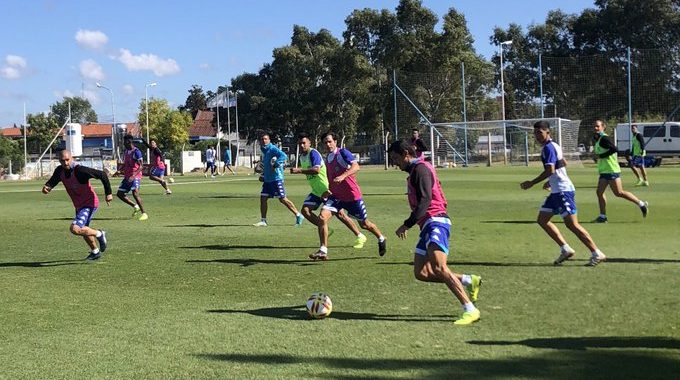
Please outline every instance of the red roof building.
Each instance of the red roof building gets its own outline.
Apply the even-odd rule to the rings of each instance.
[[[216,129],[213,124],[213,120],[215,116],[215,112],[211,111],[198,111],[193,123],[189,129],[189,132],[188,132],[190,140],[199,140],[203,138],[215,138],[217,134],[216,133]]]

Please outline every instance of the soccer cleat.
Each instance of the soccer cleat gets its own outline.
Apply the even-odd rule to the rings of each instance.
[[[353,248],[358,249],[364,248],[363,247],[367,240],[367,237],[364,235],[359,235],[355,240],[353,247]]]
[[[641,179],[639,179],[635,184],[634,186],[643,186],[645,181],[644,181]]]
[[[215,175],[211,175],[211,179],[215,179]]]
[[[204,177],[207,178],[207,173],[204,173]]]
[[[263,221],[260,221],[260,222],[253,224],[253,226],[258,227],[266,227],[267,225],[267,223]]]
[[[649,182],[647,181],[643,181],[642,186],[647,187],[649,187]]]
[[[101,251],[97,253],[93,253],[91,252],[86,258],[86,260],[90,261],[94,261],[99,259],[101,256]]]
[[[165,192],[166,195],[168,195],[172,194],[172,191],[169,189],[168,188]]]
[[[467,311],[462,314],[460,318],[454,321],[454,325],[469,325],[481,319],[481,315],[480,310],[476,309],[473,311]]]
[[[304,217],[300,214],[301,215],[296,215],[296,221],[295,225],[296,227],[300,227],[302,224],[304,220]]]
[[[554,260],[554,265],[560,265],[565,261],[569,260],[575,254],[574,250],[570,248],[569,250],[561,249],[561,252],[557,259]]]
[[[478,298],[479,291],[481,287],[482,283],[482,279],[481,276],[475,275],[470,275],[472,281],[471,284],[470,284],[466,286],[466,290],[468,291],[470,298],[472,302],[476,302]]]
[[[137,219],[140,221],[144,221],[149,219],[147,218],[149,218],[147,213],[142,213],[140,217]]]
[[[328,254],[321,251],[318,251],[314,253],[309,255],[309,258],[315,261],[318,260],[324,261],[328,260]]]
[[[138,216],[141,212],[141,211],[139,207],[135,207],[133,212],[132,215],[133,218]]]
[[[386,239],[381,242],[379,240],[378,244],[379,252],[379,256],[383,257],[386,253]]]
[[[648,214],[648,202],[644,201],[644,205],[639,207],[642,213],[643,218],[647,218],[646,217]]]
[[[100,230],[101,234],[101,236],[97,238],[99,245],[100,252],[103,253],[106,251],[107,246],[106,231],[102,230]]]
[[[607,217],[605,216],[599,216],[591,222],[596,223],[607,223],[608,221]]]
[[[596,266],[601,262],[606,261],[606,257],[604,254],[600,253],[593,253],[589,261],[586,265],[592,267]]]

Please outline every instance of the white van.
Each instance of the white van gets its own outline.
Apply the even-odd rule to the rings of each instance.
[[[636,125],[643,137],[645,142],[645,149],[648,155],[652,155],[665,157],[674,156],[680,156],[680,122],[652,122],[650,123],[634,123],[631,125]],[[627,123],[622,123],[617,125],[615,132],[616,145],[620,153],[631,149],[631,142],[632,134]]]

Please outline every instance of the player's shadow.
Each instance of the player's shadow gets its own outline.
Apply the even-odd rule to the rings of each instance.
[[[680,259],[660,259],[638,258],[611,258],[607,257],[606,263],[623,263],[646,264],[653,264],[674,263],[680,263]]]
[[[278,250],[305,249],[310,250],[318,247],[316,246],[284,246],[262,245],[221,245],[218,244],[214,245],[187,246],[178,247],[184,249],[193,249],[216,250],[227,250],[225,251],[234,250],[259,249]]]
[[[484,220],[486,221],[481,221],[481,223],[488,224],[537,224],[536,220]],[[554,222],[561,223],[557,221],[556,221]]]
[[[200,196],[197,198],[204,199],[258,199],[261,197],[258,195],[216,195],[214,196]]]
[[[387,321],[414,322],[444,322],[451,323],[454,318],[450,315],[424,315],[402,314],[383,314],[365,313],[347,312],[334,310],[327,319],[346,320]],[[235,310],[219,309],[207,310],[208,313],[229,314],[249,314],[255,316],[291,320],[311,320],[304,305],[298,306],[289,306],[265,308],[246,310]]]
[[[234,264],[239,265],[243,267],[247,267],[259,264],[298,265],[301,266],[318,265],[322,263],[321,261],[313,261],[309,259],[304,260],[294,259],[290,260],[278,259],[260,259],[244,258],[242,259],[222,259],[200,260],[187,260],[186,263],[211,263]],[[323,263],[327,264],[336,261],[361,260],[375,260],[378,258],[372,257],[363,257],[355,256],[357,257],[334,258],[331,260]]]
[[[40,268],[51,267],[69,265],[73,265],[88,264],[83,260],[53,260],[55,261],[32,262],[12,262],[0,263],[0,268],[13,267]]]
[[[668,337],[657,337],[565,337],[528,339],[516,341],[481,341],[473,340],[466,343],[477,345],[502,346],[517,345],[534,348],[564,350],[585,350],[599,348],[634,349],[669,349],[680,350],[680,340]]]
[[[75,218],[71,217],[62,217],[58,218],[41,218],[36,220],[43,221],[51,221],[56,220],[67,221],[71,221]],[[95,217],[94,219],[99,221],[103,221],[108,220],[108,221],[117,220],[127,220],[131,219],[129,217],[111,218],[104,217],[100,218],[101,217]]]
[[[501,267],[554,267],[553,263],[535,263],[501,262],[447,262],[447,266],[448,265],[452,267],[461,266],[478,266]],[[412,266],[414,265],[413,261],[396,262],[392,261],[392,262],[383,261],[378,263],[380,265],[408,265]]]
[[[183,225],[167,225],[164,227],[177,228],[204,228],[225,227],[245,227],[252,226],[252,224],[185,224]]]

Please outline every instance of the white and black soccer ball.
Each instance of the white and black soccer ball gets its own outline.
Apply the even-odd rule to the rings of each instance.
[[[309,315],[313,318],[318,319],[322,319],[327,317],[331,314],[332,310],[332,303],[331,299],[327,294],[320,292],[314,292],[308,299],[306,303],[306,308]]]
[[[175,182],[174,178],[170,177],[169,177],[167,181],[170,183],[174,183]]]

